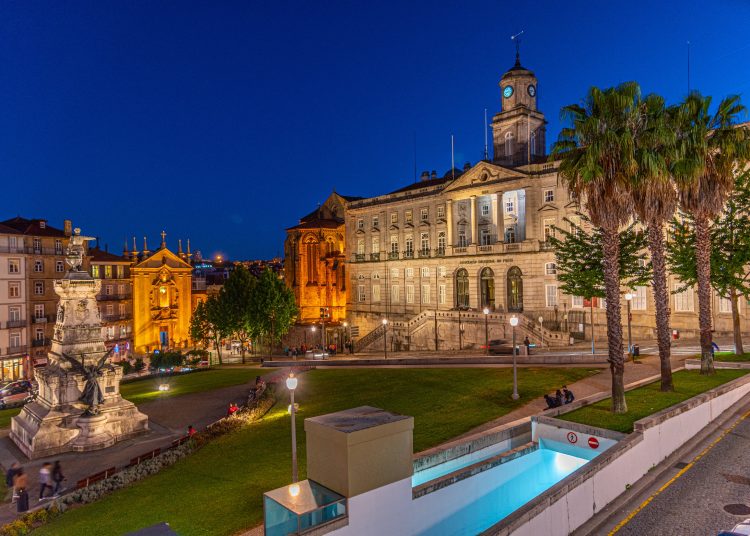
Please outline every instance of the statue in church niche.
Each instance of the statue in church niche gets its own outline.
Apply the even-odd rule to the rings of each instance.
[[[100,414],[98,406],[105,400],[98,380],[103,374],[103,370],[106,362],[114,349],[111,349],[99,359],[99,361],[91,365],[84,365],[85,360],[82,354],[80,361],[66,354],[62,354],[63,358],[72,365],[73,370],[81,374],[85,377],[86,381],[82,394],[79,400],[88,406],[86,410],[81,416],[86,417]]]
[[[95,240],[95,237],[80,236],[81,231],[80,228],[75,228],[67,248],[66,255],[66,261],[73,272],[80,272],[85,253],[85,242]]]

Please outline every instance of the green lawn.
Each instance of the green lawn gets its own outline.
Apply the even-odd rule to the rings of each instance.
[[[715,352],[714,360],[720,362],[746,362],[750,361],[750,353],[746,353],[737,355],[734,352],[723,351],[719,352]],[[700,359],[700,354],[695,358]]]
[[[172,376],[160,377],[152,377],[127,383],[121,384],[121,395],[137,405],[160,398],[176,396],[212,390],[248,382],[263,372],[258,368],[247,368],[215,369]],[[159,391],[158,388],[160,383],[167,383],[171,386],[169,391]],[[0,412],[0,420],[3,416]]]
[[[74,509],[38,532],[42,535],[120,534],[166,520],[180,536],[201,535],[229,535],[262,522],[262,493],[289,483],[291,470],[290,437],[286,392],[283,398],[262,421],[249,425],[240,431],[217,439],[175,466],[93,504]],[[302,420],[308,417],[363,405],[371,405],[415,417],[414,446],[416,452],[434,446],[508,412],[545,393],[599,371],[581,368],[569,369],[520,369],[519,374],[520,401],[511,401],[511,369],[462,369],[366,369],[315,370],[301,375],[295,398],[300,405],[298,425],[298,451],[300,458],[300,476],[305,476],[305,439]]]
[[[12,417],[20,413],[22,407],[16,407],[12,408],[0,410],[0,429],[10,427]]]
[[[659,389],[660,381],[655,382],[626,393],[626,399],[628,407],[628,414],[616,415],[610,412],[610,398],[557,417],[561,419],[627,433],[633,432],[633,422],[676,404],[746,374],[748,370],[716,370],[716,375],[708,376],[701,376],[698,371],[681,370],[673,374],[675,392],[662,393]]]

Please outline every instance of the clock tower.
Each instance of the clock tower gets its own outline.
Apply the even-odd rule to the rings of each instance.
[[[499,84],[501,92],[501,112],[494,116],[492,122],[494,157],[494,163],[508,167],[513,167],[546,160],[545,120],[544,115],[537,110],[537,80],[534,73],[521,65],[519,54],[517,50],[515,65],[503,75]]]

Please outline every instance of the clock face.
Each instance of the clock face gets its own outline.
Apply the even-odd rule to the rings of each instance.
[[[529,85],[527,89],[529,96],[534,97],[536,93],[536,89],[534,85],[532,84],[533,85]]]
[[[513,95],[513,91],[514,91],[512,86],[508,85],[509,86],[505,86],[503,90],[503,95],[505,98],[509,98]]]

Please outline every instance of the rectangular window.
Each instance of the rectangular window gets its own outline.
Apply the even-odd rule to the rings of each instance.
[[[467,247],[468,243],[465,230],[459,230],[458,235],[458,247]]]
[[[100,278],[100,266],[98,265],[92,265],[91,267],[92,273],[92,277],[97,279]]]
[[[490,205],[487,203],[485,203],[481,205],[480,213],[481,211],[481,216],[489,216],[490,210]]]
[[[489,229],[483,227],[480,231],[480,244],[484,246],[491,245],[491,241]]]
[[[63,254],[63,249],[62,240],[56,238],[55,243],[55,254],[59,255]]]
[[[13,307],[9,307],[9,321],[20,321],[21,319],[21,308],[17,306],[11,306]]]
[[[637,286],[633,295],[631,306],[631,310],[647,310],[647,286]]]
[[[366,300],[365,286],[363,285],[359,285],[358,288],[358,301],[361,302],[365,302]]]
[[[64,272],[64,262],[61,260],[57,260],[55,263],[55,271],[59,273],[62,272]]]
[[[439,255],[443,255],[445,253],[446,243],[446,232],[441,230],[438,234],[438,246],[437,251]]]
[[[412,285],[406,285],[406,303],[410,304],[414,303],[414,286]]]
[[[505,229],[505,242],[508,243],[515,243],[516,241],[516,230],[515,225],[511,226],[510,226]]]
[[[375,228],[379,228],[379,217],[378,215],[374,215],[373,217],[372,215],[372,226]]]
[[[357,229],[362,230],[364,229],[364,219],[362,218],[358,218],[357,221]]]
[[[512,199],[507,199],[505,202],[505,212],[508,213],[514,213],[515,211],[515,207],[514,200]]]
[[[399,276],[399,269],[397,268],[392,268],[391,271],[391,278],[393,279],[397,279]]]
[[[380,300],[380,284],[375,284],[373,285],[372,286],[372,301],[375,302],[379,302]]]
[[[115,327],[113,326],[107,326],[106,330],[108,339],[113,339],[115,335]]]
[[[694,293],[692,288],[687,288],[689,289],[674,293],[674,307],[676,312],[694,312],[694,305],[693,301]],[[673,283],[673,292],[682,287],[682,283]]]
[[[445,219],[445,206],[443,205],[438,205],[436,208],[436,217],[441,220]]]
[[[719,313],[730,313],[732,312],[731,301],[729,298],[723,297],[719,297]]]
[[[390,237],[390,250],[392,254],[398,254],[399,250],[398,239],[398,237],[394,235]]]
[[[364,239],[358,239],[357,244],[357,254],[362,255],[366,254],[365,253],[365,244]]]
[[[420,236],[420,248],[421,252],[425,253],[430,250],[429,249],[429,234],[427,233],[421,233]]]
[[[424,221],[423,222],[427,221],[429,216],[428,210],[429,209],[425,207],[420,209],[420,221]]]
[[[118,307],[118,314],[122,317],[124,317],[126,314],[126,308],[125,304],[119,304]]]
[[[8,273],[20,273],[20,259],[9,259],[8,262]]]
[[[38,259],[34,261],[34,272],[38,273],[43,272],[43,261],[39,259]]]
[[[571,306],[574,308],[582,308],[584,305],[584,298],[581,296],[572,296],[571,299]]]
[[[13,251],[18,247],[17,244],[17,237],[13,236],[12,236],[8,238],[9,246],[11,252],[15,252]]]
[[[413,220],[412,217],[412,212],[411,210],[407,210],[406,212],[405,210],[405,223],[407,223],[411,224]]]
[[[105,291],[105,295],[112,295],[112,285],[105,285],[104,287]]]
[[[33,238],[33,248],[35,253],[41,253],[41,239],[39,238]]]
[[[555,236],[554,227],[555,223],[555,219],[543,219],[543,227],[544,241],[547,242],[551,239],[550,238]]]
[[[44,336],[44,329],[42,328],[36,328],[35,335],[35,339],[38,341],[43,341],[45,337]]]
[[[399,301],[399,291],[400,287],[397,285],[392,285],[391,290],[391,299],[392,303],[398,303]]]
[[[408,257],[413,257],[413,237],[409,236],[407,238],[406,236],[405,249],[405,256]]]
[[[430,276],[430,268],[428,267],[422,267],[421,270],[421,277],[424,278],[429,278]]]
[[[105,278],[108,279],[112,278],[112,266],[110,265],[105,265],[105,269],[104,270],[105,274]]]
[[[44,282],[42,281],[35,281],[34,284],[34,291],[35,295],[43,295],[44,293]]]
[[[9,282],[8,287],[8,292],[9,298],[19,298],[21,297],[20,288],[20,282]]]
[[[556,275],[556,264],[551,262],[545,264],[545,274],[548,275]]]
[[[405,277],[408,278],[413,278],[413,268],[411,267],[409,267],[405,269]]]
[[[394,225],[398,223],[398,213],[394,212],[390,214],[390,220],[392,225]]]
[[[439,290],[439,304],[444,305],[446,302],[446,285],[444,284],[440,284],[438,288]]]
[[[446,267],[444,266],[439,266],[438,269],[439,276],[442,278],[446,277]]]
[[[125,295],[125,285],[123,284],[119,284],[117,287],[117,293],[122,296]]]
[[[545,285],[546,295],[546,307],[553,307],[558,305],[557,300],[557,285]]]
[[[421,300],[422,304],[429,304],[430,302],[430,285],[428,284],[424,284],[422,285]]]
[[[375,254],[379,254],[380,252],[380,237],[376,236],[372,238],[372,253]]]
[[[121,265],[117,265],[116,270],[117,268],[117,278],[119,279],[123,279],[124,277],[125,267]]]
[[[546,203],[550,203],[554,201],[554,190],[552,189],[548,189],[544,191],[544,202]]]
[[[107,304],[106,307],[106,314],[108,317],[112,317],[114,313],[114,308],[113,304]]]
[[[9,337],[10,347],[13,348],[20,348],[21,346],[21,336],[20,332],[11,332]]]
[[[45,314],[45,308],[44,304],[35,304],[34,309],[34,318],[36,319],[40,319],[44,318]]]

